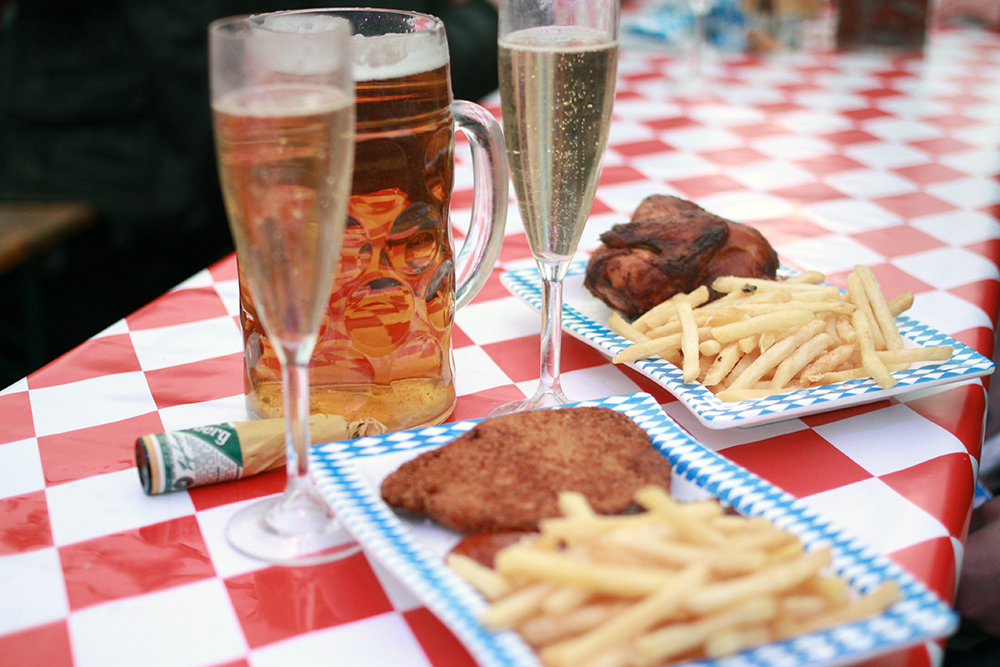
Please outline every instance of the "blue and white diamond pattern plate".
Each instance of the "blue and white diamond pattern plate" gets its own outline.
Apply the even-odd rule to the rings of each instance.
[[[763,398],[728,403],[720,400],[700,383],[684,384],[680,369],[661,358],[648,358],[627,364],[664,387],[689,408],[705,427],[716,429],[762,424],[884,399],[890,396],[987,375],[994,371],[994,363],[971,348],[936,330],[905,316],[896,317],[897,326],[909,346],[928,347],[950,344],[955,350],[949,361],[917,364],[908,369],[893,373],[898,383],[890,389],[883,389],[872,379],[862,379],[809,388]],[[632,344],[607,326],[610,309],[587,291],[583,284],[586,261],[574,261],[564,283],[563,329],[611,358]],[[539,276],[535,268],[503,272],[500,279],[507,289],[533,307],[540,310],[542,297]]]
[[[886,652],[950,634],[957,626],[958,616],[932,592],[887,558],[866,548],[785,492],[697,442],[666,415],[650,394],[640,393],[577,404],[581,406],[605,406],[627,414],[648,432],[655,447],[672,463],[676,487],[686,485],[701,494],[709,494],[747,516],[763,516],[800,537],[807,549],[829,544],[834,554],[832,569],[846,578],[855,591],[862,592],[890,578],[900,584],[901,598],[881,615],[835,628],[769,644],[723,659],[691,661],[690,667],[827,667],[852,663]],[[380,485],[385,476],[419,453],[442,446],[473,427],[478,421],[465,421],[414,430],[314,446],[309,457],[318,485],[342,521],[370,555],[383,564],[453,631],[482,667],[540,667],[532,650],[512,631],[490,633],[476,618],[486,605],[482,598],[443,563],[445,555],[462,537],[425,520],[394,513],[380,498]]]

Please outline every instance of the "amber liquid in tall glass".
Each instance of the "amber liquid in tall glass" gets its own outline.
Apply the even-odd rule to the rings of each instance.
[[[347,419],[376,418],[392,430],[437,423],[448,417],[455,403],[450,335],[454,312],[455,270],[450,238],[449,208],[453,177],[454,135],[448,65],[430,71],[397,79],[357,82],[355,169],[342,257],[310,367],[312,411],[344,415]],[[282,412],[279,364],[247,292],[241,288],[241,318],[248,362],[245,383],[250,411],[261,417],[276,417]]]

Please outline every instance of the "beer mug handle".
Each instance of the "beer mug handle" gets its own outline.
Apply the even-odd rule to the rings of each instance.
[[[450,105],[457,126],[468,138],[472,151],[474,185],[471,222],[466,238],[456,256],[456,310],[467,304],[479,291],[489,277],[498,257],[503,240],[509,199],[508,188],[508,165],[502,132],[494,116],[481,106],[471,102],[456,100]]]

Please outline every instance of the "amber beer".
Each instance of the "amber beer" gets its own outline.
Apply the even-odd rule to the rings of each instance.
[[[310,367],[312,411],[342,415],[349,420],[374,418],[393,430],[440,422],[451,413],[455,400],[450,340],[454,314],[455,274],[449,228],[449,208],[453,177],[454,126],[448,64],[445,59],[438,67],[420,73],[356,82],[357,106],[355,172],[341,262]],[[279,364],[241,280],[241,316],[247,363],[246,386],[249,410],[261,418],[282,414]]]

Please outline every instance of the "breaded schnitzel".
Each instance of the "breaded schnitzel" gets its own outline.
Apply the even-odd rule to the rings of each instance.
[[[464,533],[536,530],[540,518],[559,516],[557,496],[563,490],[583,493],[598,514],[616,514],[633,508],[633,493],[642,486],[653,485],[669,488],[671,469],[668,460],[653,448],[647,433],[626,415],[607,408],[566,408],[521,413],[488,419],[440,449],[424,453],[401,466],[383,481],[381,495],[391,507],[429,516],[442,525]]]

